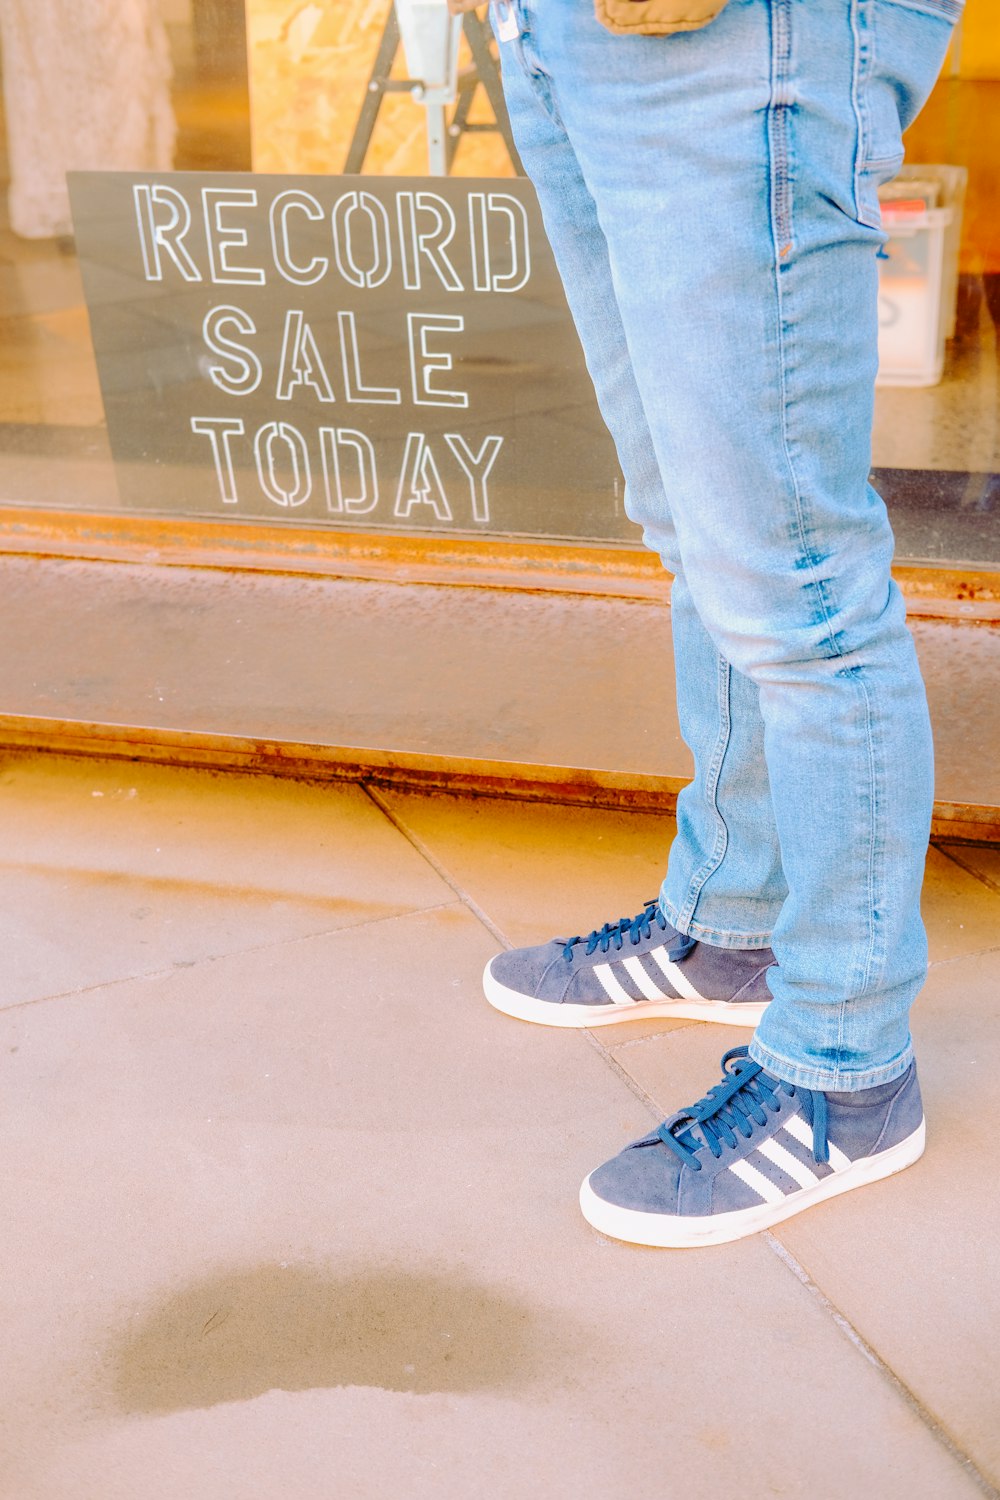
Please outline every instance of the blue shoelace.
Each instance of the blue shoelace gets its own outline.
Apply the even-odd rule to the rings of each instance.
[[[722,1155],[723,1145],[735,1148],[738,1136],[750,1140],[756,1127],[767,1127],[770,1115],[780,1113],[795,1096],[802,1098],[813,1133],[813,1157],[818,1162],[829,1161],[826,1093],[783,1085],[749,1057],[746,1046],[728,1051],[722,1059],[723,1080],[697,1103],[676,1113],[658,1128],[657,1135],[690,1168],[700,1172],[702,1164],[697,1154],[706,1146],[716,1159]]]
[[[585,939],[580,935],[564,941],[563,957],[569,962],[573,962],[575,945],[586,943],[585,956],[591,956],[597,949],[606,954],[612,946],[620,951],[627,936],[633,947],[642,939],[649,937],[654,923],[662,930],[666,930],[669,925],[663,915],[656,900],[650,900],[636,917],[621,917],[617,922],[604,924],[603,928],[593,930]],[[669,961],[676,962],[684,958],[695,946],[695,939],[678,934],[676,942],[668,953]]]

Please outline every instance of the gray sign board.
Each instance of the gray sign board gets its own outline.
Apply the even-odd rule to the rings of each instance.
[[[635,542],[639,534],[623,514],[623,484],[612,444],[600,417],[533,193],[524,180],[176,174],[74,173],[71,184],[76,236],[122,505],[132,511],[324,527]]]

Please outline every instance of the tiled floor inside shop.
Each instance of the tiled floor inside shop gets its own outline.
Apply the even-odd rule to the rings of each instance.
[[[925,1160],[896,1179],[812,1210],[771,1234],[704,1252],[646,1252],[603,1240],[581,1220],[574,1200],[583,1174],[673,1106],[692,1101],[711,1083],[719,1054],[746,1034],[704,1024],[643,1022],[597,1034],[549,1031],[500,1017],[481,999],[480,970],[497,945],[541,939],[637,909],[656,888],[672,825],[654,816],[318,785],[136,765],[11,756],[0,764],[4,986],[0,1041],[3,1160],[0,1493],[1,1500],[504,1500],[515,1497],[698,1500],[719,1496],[956,1500],[1000,1486],[999,1283],[1000,1203],[994,1184],[1000,1054],[1000,852],[962,846],[931,851],[925,900],[934,968],[914,1016],[930,1130]]]

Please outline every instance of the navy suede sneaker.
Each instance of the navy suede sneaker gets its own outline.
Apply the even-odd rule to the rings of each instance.
[[[914,1163],[923,1153],[925,1128],[915,1065],[889,1083],[857,1092],[821,1092],[798,1088],[775,1079],[749,1058],[746,1047],[727,1052],[722,1061],[723,1079],[698,1103],[673,1115],[652,1134],[632,1144],[585,1179],[580,1195],[581,1210],[589,1223],[608,1236],[646,1246],[679,1248],[723,1243],[763,1230],[825,1199],[888,1176]]]
[[[656,901],[650,901],[638,916],[608,923],[585,938],[555,939],[543,945],[500,953],[487,964],[483,980],[486,997],[495,1008],[519,1019],[552,1026],[591,1027],[653,1016],[718,1021],[733,1025],[756,1026],[771,998],[765,972],[776,962],[770,949],[722,949],[682,936],[666,921]]]

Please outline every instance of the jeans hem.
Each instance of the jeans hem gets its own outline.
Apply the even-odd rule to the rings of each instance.
[[[755,1034],[749,1045],[749,1054],[752,1059],[781,1080],[799,1087],[826,1092],[854,1092],[894,1081],[906,1072],[913,1060],[913,1047],[909,1044],[902,1054],[882,1066],[853,1072],[846,1072],[836,1069],[824,1069],[797,1063],[775,1052],[760,1042]]]
[[[681,924],[679,909],[664,900],[661,895],[659,904],[665,918],[678,932],[714,947],[731,950],[746,949],[766,949],[770,947],[772,933],[750,933],[723,931],[692,921]]]

